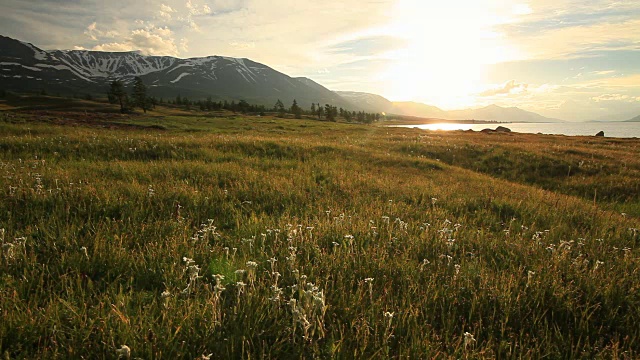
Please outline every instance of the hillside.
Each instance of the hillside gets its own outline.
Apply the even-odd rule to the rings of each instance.
[[[118,79],[129,85],[137,75],[148,85],[151,95],[159,97],[172,97],[176,96],[202,98],[212,95],[215,99],[234,100],[244,99],[251,103],[271,106],[280,98],[288,107],[295,98],[301,106],[308,108],[312,102],[327,103],[349,109],[356,107],[335,93],[308,79],[296,79],[252,60],[218,56],[184,59],[167,56],[144,56],[136,52],[107,52],[76,50],[66,51],[60,50],[44,51],[28,43],[0,36],[0,75],[3,89],[23,92],[44,91],[51,93],[74,94],[105,94],[111,81]]]
[[[637,116],[631,119],[625,121],[628,122],[640,122],[640,115]]]
[[[347,91],[334,91],[339,95],[351,103],[362,109],[367,109],[371,111],[382,113],[389,113],[393,112],[393,103],[387,99],[379,95],[368,93],[363,92]]]
[[[434,106],[416,102],[392,102],[381,96],[369,93],[338,91],[337,93],[344,98],[358,107],[374,109],[373,111],[382,112],[399,115],[450,120],[473,120],[507,122],[560,122],[563,120],[545,117],[541,115],[514,107],[507,108],[494,105],[476,109],[455,110],[447,111]]]
[[[456,110],[447,112],[447,117],[452,119],[485,120],[489,120],[501,122],[561,122],[562,120],[545,117],[541,115],[514,107],[507,108],[494,105],[490,105],[485,107],[477,109]]]
[[[392,111],[394,114],[416,116],[430,118],[434,118],[447,119],[458,120],[452,118],[447,112],[435,106],[427,105],[422,103],[416,102],[394,102]]]

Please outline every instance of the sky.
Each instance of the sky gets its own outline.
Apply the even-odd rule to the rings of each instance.
[[[571,121],[588,120],[624,120],[640,114],[640,0],[344,0],[73,0],[0,0],[0,34],[31,43],[43,49],[80,49],[114,51],[138,50],[145,54],[178,56],[183,58],[216,55],[249,58],[292,76],[307,76],[332,90],[359,91],[379,94],[393,101],[417,101],[449,110],[490,105],[515,106],[547,116]]]

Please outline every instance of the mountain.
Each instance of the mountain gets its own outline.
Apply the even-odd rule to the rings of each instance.
[[[495,105],[491,105],[477,109],[472,109],[445,111],[437,107],[417,102],[392,102],[381,96],[373,94],[358,92],[353,92],[337,91],[338,94],[356,106],[378,112],[383,112],[391,114],[429,118],[452,120],[482,120],[504,122],[561,122],[561,120],[545,117],[541,115],[514,107],[506,108]]]
[[[631,119],[624,121],[627,122],[640,122],[640,115],[637,116]]]
[[[506,108],[495,105],[489,105],[489,106],[477,109],[456,110],[448,112],[448,118],[452,119],[467,120],[489,120],[501,122],[540,122],[544,123],[549,122],[562,122],[562,120],[545,117],[536,113],[523,110],[516,107],[512,107]]]
[[[392,114],[431,118],[446,118],[447,112],[437,107],[416,102],[393,102],[379,95],[364,92],[344,91],[334,91],[339,95],[359,108],[365,109],[369,111]]]
[[[287,107],[295,98],[302,107],[309,108],[312,102],[332,105],[349,109],[357,109],[354,105],[328,89],[306,78],[294,78],[252,60],[218,56],[183,59],[167,56],[144,56],[137,52],[106,52],[79,50],[62,50],[44,51],[30,44],[0,35],[0,76],[3,89],[24,92],[29,92],[45,90],[51,93],[105,95],[111,82],[117,79],[130,86],[136,76],[141,77],[153,96],[172,98],[176,96],[199,98],[210,96],[220,100],[245,100],[251,103],[272,106],[279,98]]]
[[[406,115],[429,118],[450,119],[448,112],[441,109],[435,106],[425,104],[416,102],[394,102],[392,112],[399,115]]]
[[[368,93],[363,92],[345,91],[334,91],[339,95],[351,103],[362,109],[366,109],[368,111],[382,113],[388,113],[392,112],[394,105],[391,101],[379,95]]]

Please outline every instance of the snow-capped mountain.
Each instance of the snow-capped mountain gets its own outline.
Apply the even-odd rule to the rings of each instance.
[[[29,92],[45,90],[50,93],[105,95],[111,82],[117,79],[129,85],[137,75],[141,77],[152,95],[160,97],[187,97],[200,99],[210,96],[216,99],[238,100],[243,99],[251,103],[271,106],[279,99],[288,106],[295,98],[302,107],[308,107],[313,103],[328,103],[348,109],[359,109],[335,93],[307,78],[292,78],[267,66],[250,60],[219,56],[184,59],[166,56],[144,56],[137,52],[106,52],[79,50],[59,50],[45,51],[30,44],[6,37],[0,36],[0,77],[2,89]]]

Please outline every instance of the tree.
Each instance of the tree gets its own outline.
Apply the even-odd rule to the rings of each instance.
[[[336,116],[337,118],[338,112],[337,107],[333,106],[332,106],[329,104],[325,104],[325,112],[327,120],[334,122],[336,121]]]
[[[242,113],[245,114],[250,111],[250,110],[252,106],[247,102],[248,101],[241,99],[237,105],[238,110]]]
[[[311,106],[311,114],[314,115],[316,114],[316,108],[315,103],[312,103]]]
[[[128,98],[123,86],[122,82],[118,80],[114,80],[110,85],[110,89],[108,93],[109,101],[112,103],[117,103],[120,105],[120,109],[121,113],[125,113],[127,110],[127,104]]]
[[[297,119],[301,119],[302,117],[302,110],[298,105],[296,99],[294,99],[291,108],[291,113],[293,113],[295,118]]]
[[[278,116],[283,118],[286,112],[284,105],[280,99],[278,99],[274,106],[274,110],[278,112]]]
[[[147,90],[145,85],[140,77],[135,77],[134,82],[132,93],[132,103],[134,107],[139,107],[143,109],[144,113],[150,108],[150,102],[147,96]]]

